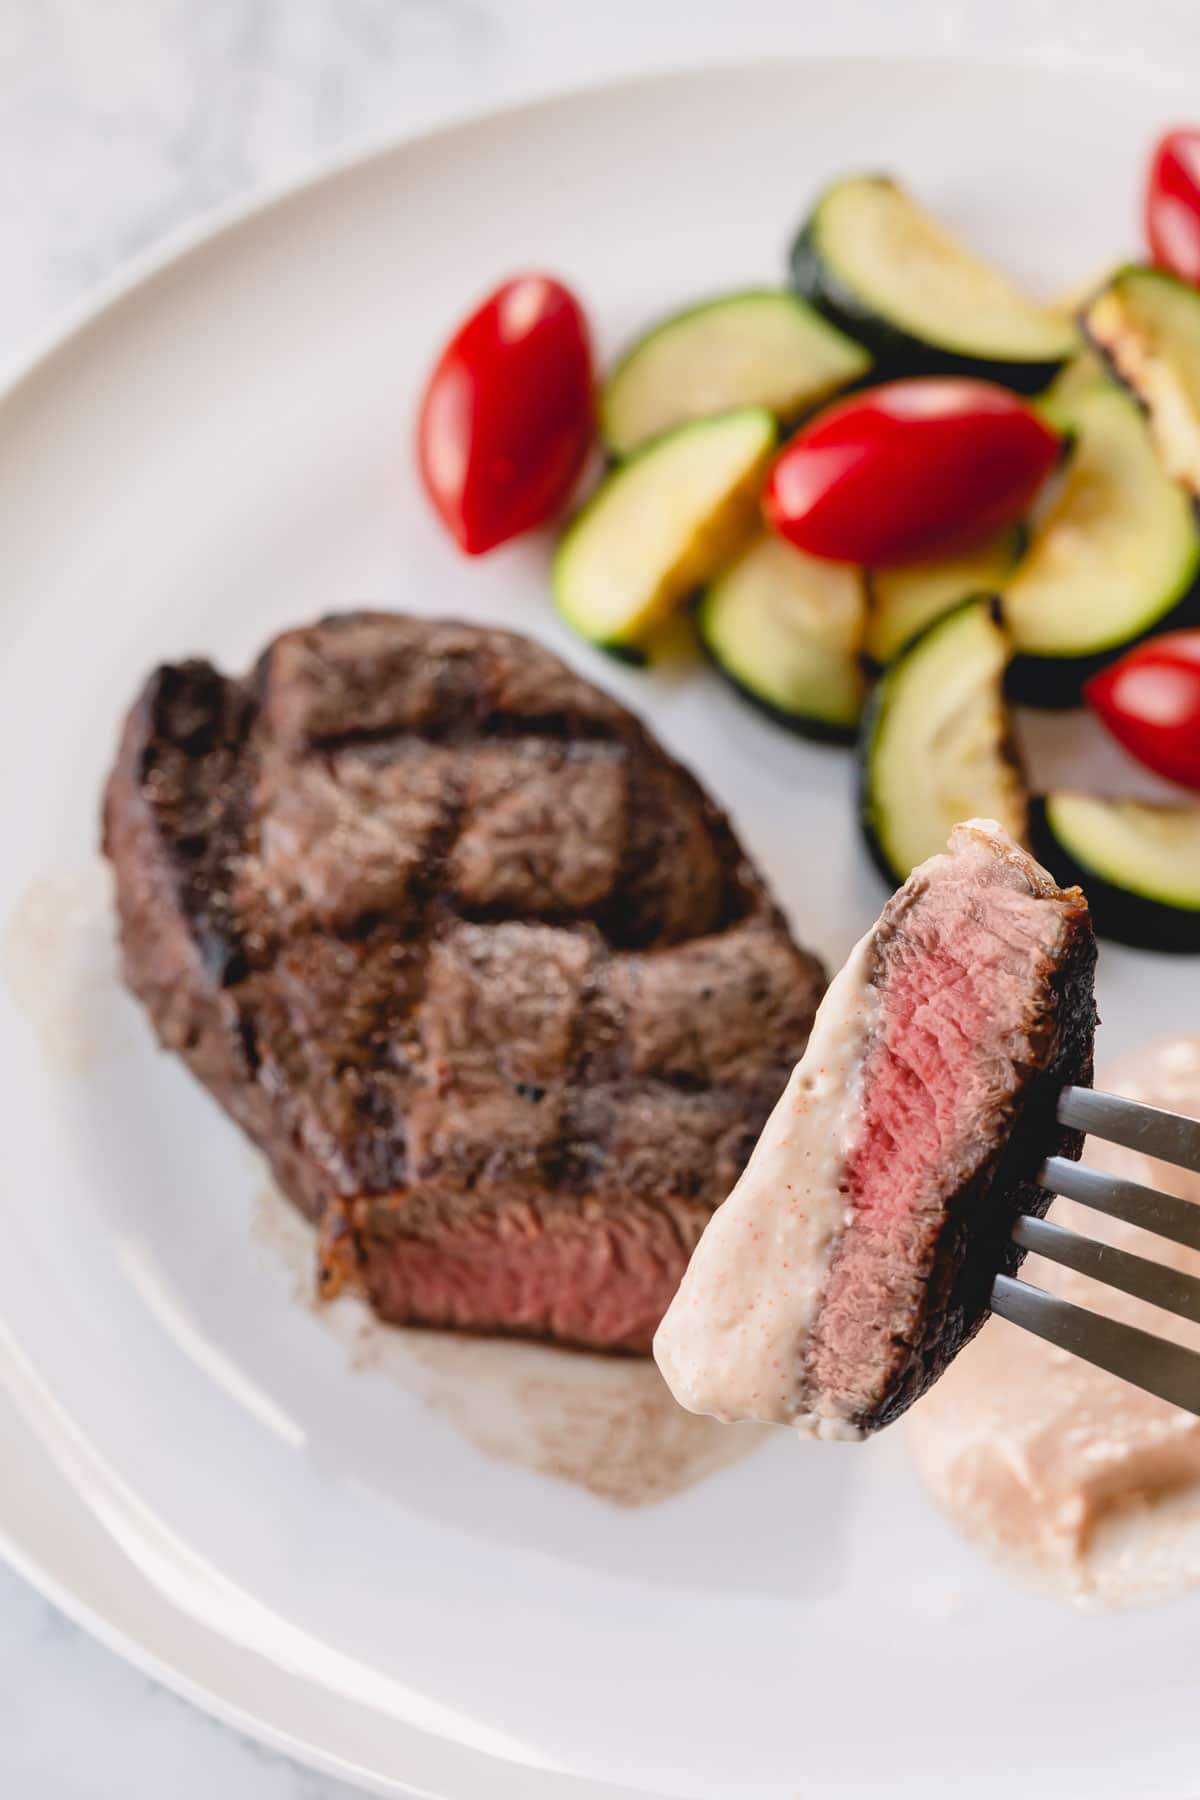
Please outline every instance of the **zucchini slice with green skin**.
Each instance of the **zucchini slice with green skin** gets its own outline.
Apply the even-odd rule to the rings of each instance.
[[[1073,414],[1080,401],[1097,389],[1106,389],[1112,385],[1112,377],[1103,360],[1093,350],[1085,349],[1065,365],[1045,392],[1032,402],[1033,407],[1052,429],[1065,436],[1069,442],[1074,434]]]
[[[778,436],[773,415],[764,409],[741,409],[687,424],[659,437],[609,475],[564,532],[555,556],[552,577],[555,601],[564,618],[587,639],[609,649],[637,648],[692,591],[706,583],[741,545],[757,518],[762,480]]]
[[[605,382],[600,399],[600,429],[605,445],[615,458],[624,458],[663,432],[688,421],[744,406],[763,406],[786,424],[869,372],[873,359],[866,349],[843,334],[797,296],[785,292],[750,291],[711,300],[670,317],[650,329],[626,351]]]
[[[1065,705],[1077,702],[1083,682],[1122,648],[1153,631],[1189,622],[1197,611],[1200,570],[1200,533],[1189,498],[1163,471],[1137,403],[1110,381],[1079,392],[1069,410],[1072,444],[1065,467],[1040,519],[1035,520],[1029,547],[1004,589],[1004,611],[1016,653],[1010,676],[1010,692],[1034,705]]]
[[[1049,794],[1033,806],[1034,847],[1059,881],[1078,883],[1086,892],[1098,933],[1135,946],[1174,951],[1200,951],[1200,804],[1160,805],[1131,800],[1112,800],[1066,791]]]
[[[1004,675],[1010,648],[996,600],[982,595],[967,601],[935,621],[887,670],[868,703],[860,739],[860,820],[872,858],[889,883],[902,883],[916,866],[944,846],[952,825],[976,816],[995,819],[1020,843],[1028,840],[1028,797],[1004,699]]]
[[[790,255],[793,286],[835,324],[867,345],[895,371],[971,373],[1030,394],[1043,388],[1078,347],[1078,330],[1071,320],[1028,299],[1004,277],[964,248],[895,181],[884,175],[845,178],[824,192],[801,230]]]
[[[1084,332],[1116,376],[1146,410],[1152,439],[1167,472],[1196,496],[1200,496],[1200,291],[1163,270],[1138,266],[1122,268],[1083,311]]]
[[[720,671],[754,704],[791,729],[819,739],[845,742],[854,738],[868,685],[860,657],[866,614],[863,576],[858,568],[809,557],[770,532],[764,532],[706,589],[697,609],[696,622],[701,642]]]
[[[867,571],[869,614],[865,643],[865,655],[875,666],[885,666],[935,619],[968,596],[999,591],[1019,561],[1028,537],[1020,525],[999,533],[968,550],[936,560]]]

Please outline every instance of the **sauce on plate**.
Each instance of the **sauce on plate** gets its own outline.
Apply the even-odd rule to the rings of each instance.
[[[919,1471],[941,1505],[969,1536],[1021,1563],[1028,1575],[1080,1599],[1121,1605],[1169,1595],[1200,1582],[1200,1421],[995,1317],[913,1412],[909,1438]],[[1168,1110],[1200,1116],[1200,1036],[1162,1040],[1111,1069],[1099,1085]],[[1067,1299],[1200,1350],[1200,1328],[1032,1255],[1022,1268],[1025,1279]],[[1063,1226],[1200,1276],[1200,1255],[1061,1198],[1048,1215]],[[1200,1202],[1200,1178],[1134,1152],[1090,1138],[1084,1151],[1087,1163]]]

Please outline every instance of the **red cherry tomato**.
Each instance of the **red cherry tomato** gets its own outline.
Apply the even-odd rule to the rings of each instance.
[[[1043,421],[1006,389],[981,381],[955,377],[923,377],[889,383],[844,400],[823,412],[785,446],[769,474],[763,506],[770,526],[810,555],[870,565],[903,562],[985,535],[1018,519],[1060,454],[1059,440]]]
[[[1148,173],[1144,207],[1145,233],[1154,262],[1192,284],[1200,284],[1200,129],[1176,129],[1165,134],[1156,147]]]
[[[1121,745],[1151,770],[1189,788],[1200,789],[1200,630],[1173,632],[1139,645],[1085,684],[1086,700]]]
[[[418,421],[418,460],[424,485],[437,511],[464,551],[478,555],[548,520],[564,502],[578,474],[592,438],[594,406],[589,332],[583,309],[567,288],[549,277],[526,273],[504,283],[464,322],[442,352],[425,389]]]

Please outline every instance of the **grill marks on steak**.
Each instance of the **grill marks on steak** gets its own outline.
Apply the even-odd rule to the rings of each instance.
[[[630,714],[536,645],[504,632],[360,613],[279,637],[244,684],[195,662],[157,671],[130,715],[105,802],[105,843],[115,866],[126,972],[166,1044],[179,1052],[269,1155],[283,1189],[322,1227],[321,1274],[327,1292],[352,1279],[389,1320],[515,1331],[644,1351],[706,1219],[733,1181],[807,1034],[822,978],[815,962],[798,951],[723,817]]]
[[[1047,1155],[1079,1156],[1081,1137],[1057,1124],[1056,1101],[1063,1084],[1091,1082],[1095,943],[1080,890],[1063,890],[996,825],[978,821],[955,828],[949,852],[917,868],[830,986],[807,1049],[736,1187],[708,1227],[656,1338],[655,1353],[678,1399],[695,1410],[788,1423],[819,1436],[861,1435],[891,1421],[922,1393],[986,1318],[994,1275],[1020,1265],[1009,1234],[1017,1212],[1043,1213],[1051,1198],[1035,1181]]]
[[[984,1321],[996,1272],[1015,1273],[1022,1257],[1009,1236],[1018,1212],[1044,1213],[1051,1198],[1033,1179],[1047,1155],[1080,1156],[1082,1137],[1057,1123],[1054,1103],[1064,1083],[1091,1083],[1095,1012],[1092,988],[1095,949],[1086,902],[1078,889],[1062,891],[1030,857],[985,832],[958,827],[950,855],[924,867],[889,903],[876,930],[873,976],[880,1006],[862,1070],[863,1122],[843,1171],[842,1187],[852,1219],[833,1252],[808,1363],[808,1379],[824,1411],[871,1430],[897,1416],[930,1384]]]

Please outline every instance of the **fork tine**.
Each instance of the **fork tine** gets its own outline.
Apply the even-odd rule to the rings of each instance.
[[[1019,1246],[1181,1317],[1200,1323],[1200,1280],[1154,1261],[1078,1234],[1049,1221],[1023,1214],[1016,1221],[1011,1237]]]
[[[1200,1250],[1200,1205],[1131,1181],[1110,1176],[1058,1156],[1047,1159],[1038,1175],[1039,1184],[1048,1190],[1192,1248]]]
[[[1067,1126],[1158,1158],[1200,1174],[1200,1121],[1182,1116],[1091,1089],[1069,1086],[1064,1088],[1059,1098],[1057,1110],[1059,1121]]]
[[[1093,1313],[1020,1280],[1000,1274],[993,1285],[991,1310],[1043,1339],[1188,1412],[1200,1417],[1200,1354],[1133,1327]]]

